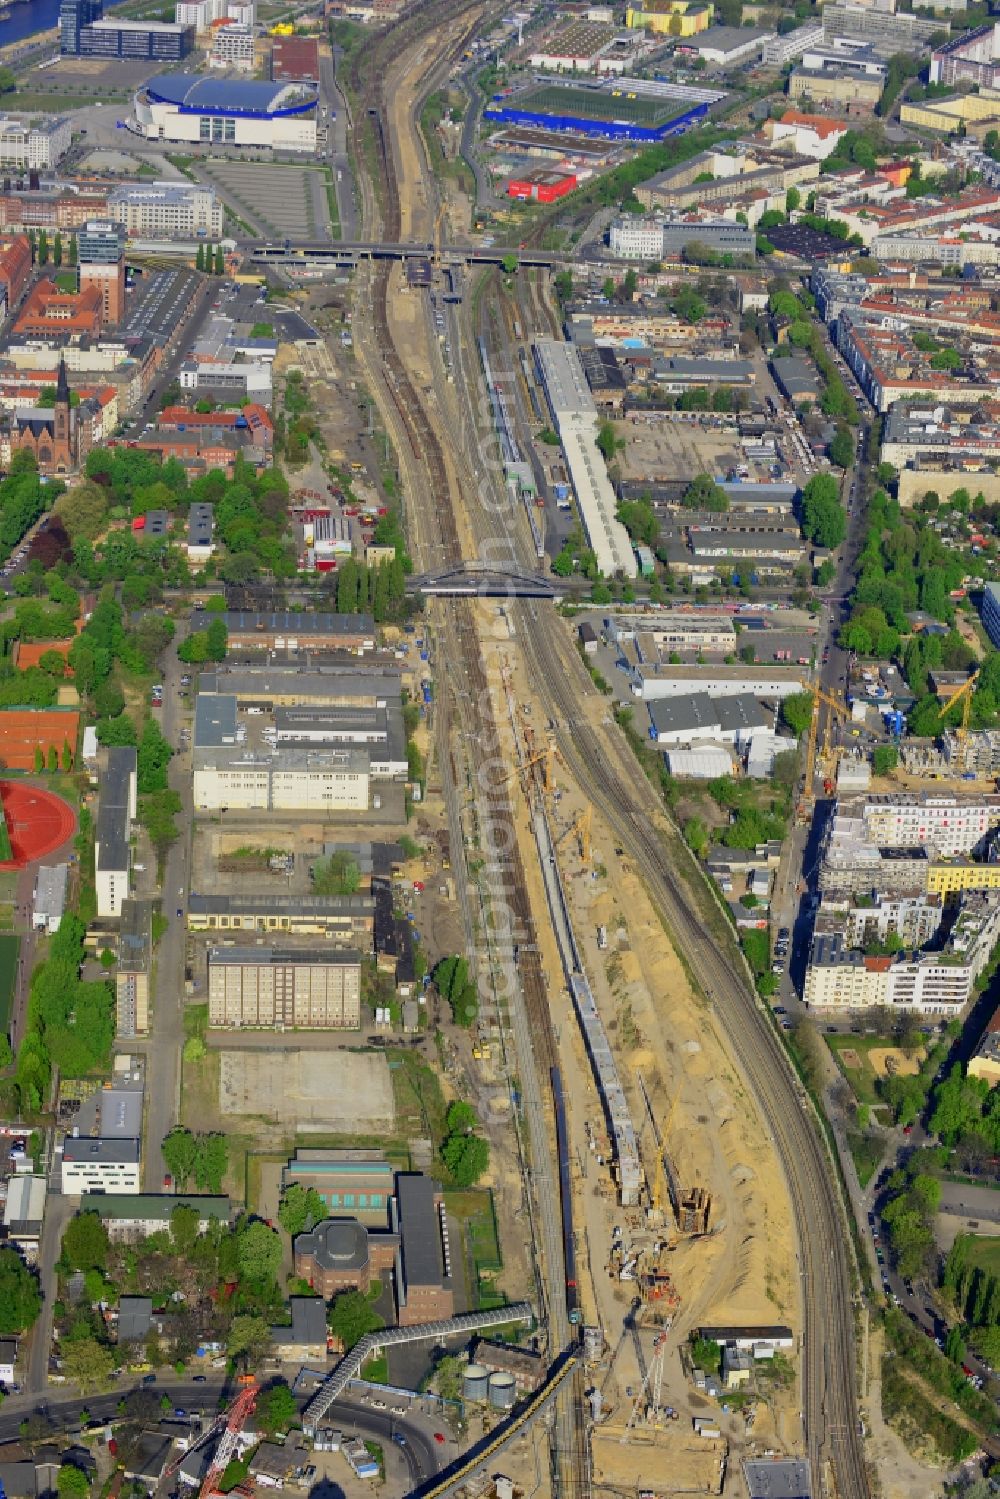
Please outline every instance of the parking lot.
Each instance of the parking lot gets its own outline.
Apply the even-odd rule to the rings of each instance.
[[[244,210],[255,220],[267,225],[278,234],[294,239],[330,238],[329,212],[326,197],[326,178],[320,169],[290,165],[272,166],[266,164],[211,160],[204,164],[204,174],[212,180],[238,213]]]
[[[194,273],[181,269],[154,271],[138,279],[133,301],[126,318],[125,332],[140,336],[148,332],[168,339],[183,322],[190,304],[199,287],[199,279]]]

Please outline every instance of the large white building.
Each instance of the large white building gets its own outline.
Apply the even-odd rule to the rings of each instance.
[[[222,204],[214,189],[199,183],[158,181],[150,183],[124,183],[116,187],[108,197],[107,208],[109,217],[123,226],[129,235],[169,238],[221,238],[224,228],[224,217]]]
[[[636,577],[637,565],[628,531],[616,517],[618,503],[601,453],[597,446],[598,416],[578,351],[573,345],[553,339],[541,339],[535,342],[536,357],[550,409],[562,444],[588,546],[593,550],[602,576]]]
[[[1000,825],[1000,795],[967,797],[919,792],[921,793],[874,794],[847,808],[848,813],[860,816],[866,840],[879,847],[908,848],[931,845],[939,855],[947,858],[971,853],[993,829]]]
[[[283,151],[315,153],[317,141],[317,90],[309,84],[215,78],[184,74],[165,74],[151,78],[134,96],[132,124],[137,133],[151,140],[270,148]]]
[[[211,949],[208,956],[208,988],[209,1024],[213,1027],[235,1027],[322,1029],[355,1029],[360,1024],[361,962],[359,952],[326,948],[219,947]]]
[[[31,119],[0,114],[0,166],[27,169],[44,169],[54,167],[69,149],[72,139],[72,127],[68,117],[40,118]]]
[[[344,811],[368,811],[370,796],[370,755],[366,748],[339,748],[283,749],[278,756],[262,755],[235,746],[195,750],[193,777],[194,805],[200,810],[228,809],[325,813]]]

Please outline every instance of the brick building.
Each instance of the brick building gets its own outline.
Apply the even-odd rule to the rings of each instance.
[[[20,337],[47,339],[73,336],[98,337],[104,317],[104,304],[101,289],[93,284],[85,286],[77,293],[61,293],[50,279],[44,278],[36,283],[29,294],[22,311],[14,325],[13,334]]]

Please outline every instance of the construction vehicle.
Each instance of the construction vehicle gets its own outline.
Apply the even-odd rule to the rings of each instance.
[[[962,703],[962,717],[960,726],[954,731],[958,747],[958,770],[964,771],[974,690],[981,672],[977,669],[948,699],[937,715],[939,720],[943,718],[960,702]]]
[[[667,1335],[665,1330],[654,1340],[653,1355],[642,1382],[635,1395],[629,1417],[621,1439],[623,1444],[628,1441],[633,1430],[641,1421],[647,1426],[660,1427],[666,1420],[677,1419],[677,1414],[673,1407],[662,1407],[662,1384]]]

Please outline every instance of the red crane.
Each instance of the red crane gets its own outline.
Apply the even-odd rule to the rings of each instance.
[[[219,1443],[199,1494],[199,1499],[209,1499],[235,1451],[238,1435],[255,1406],[258,1390],[256,1382],[251,1379],[232,1403],[205,1432],[199,1440],[185,1453],[180,1454],[164,1470],[164,1477],[169,1477],[179,1468],[185,1457],[210,1440],[221,1431]]]

